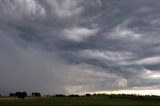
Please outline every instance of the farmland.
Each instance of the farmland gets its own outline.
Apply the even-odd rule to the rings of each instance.
[[[28,97],[24,100],[18,99],[19,98],[9,97],[1,97],[0,100],[0,106],[160,106],[160,99],[156,98],[157,99],[145,99],[141,100],[137,98],[114,98],[98,97],[47,97]]]

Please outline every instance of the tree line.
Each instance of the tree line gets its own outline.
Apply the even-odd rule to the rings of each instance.
[[[67,95],[61,94],[49,95],[45,95],[45,97],[104,97],[112,99],[115,98],[133,98],[137,99],[137,98],[142,100],[146,98],[160,98],[160,96],[152,95],[147,95],[141,96],[143,95],[129,94],[107,94],[103,93],[102,95],[102,93],[100,94],[94,93],[96,94],[90,94],[88,93],[84,95],[74,94]],[[9,93],[9,96],[12,97],[17,97],[23,100],[28,96],[39,97],[41,97],[41,93],[37,92],[32,92],[31,95],[29,95],[24,91],[22,92]]]
[[[20,92],[10,93],[9,96],[13,97],[17,97],[22,99],[22,100],[26,99],[24,98],[28,96],[28,95],[25,91],[24,92]],[[31,96],[40,97],[41,97],[41,94],[38,92],[32,92]]]

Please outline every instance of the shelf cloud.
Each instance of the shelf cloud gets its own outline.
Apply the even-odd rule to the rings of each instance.
[[[159,30],[160,24],[159,14],[160,4],[159,0],[140,0],[136,1],[130,0],[64,0],[0,0],[0,78],[0,94],[7,94],[11,92],[19,91],[23,90],[29,92],[37,91],[46,94],[64,93],[65,94],[74,93],[97,92],[111,90],[121,90],[128,89],[132,90],[136,89],[140,90],[142,89],[157,90],[160,86],[159,82],[160,80],[160,35],[159,37],[160,29]]]

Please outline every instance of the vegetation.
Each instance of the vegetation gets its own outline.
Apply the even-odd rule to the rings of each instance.
[[[24,99],[27,95],[27,93],[25,92],[17,92],[15,93],[10,93],[9,95],[12,97],[17,97],[22,99],[23,101]]]
[[[41,97],[41,94],[38,92],[34,92],[33,91],[32,96],[38,97]]]
[[[32,91],[31,96],[26,97],[28,93],[24,92],[17,92],[15,93],[10,93],[8,97],[4,96],[1,96],[0,99],[0,106],[160,106],[160,97],[152,95],[153,96],[148,95],[144,96],[140,95],[133,95],[121,94],[117,95],[111,94],[113,95],[101,94],[89,94],[81,95],[75,94],[67,95],[59,94],[43,96],[38,92],[33,92]],[[25,100],[23,99],[26,98]],[[22,99],[19,99],[20,98]]]
[[[106,97],[27,97],[24,101],[16,98],[17,97],[0,97],[0,106],[160,106],[160,99],[159,97],[147,98],[143,99],[135,98],[111,98],[113,99]]]

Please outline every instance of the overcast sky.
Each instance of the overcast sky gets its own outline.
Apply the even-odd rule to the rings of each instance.
[[[66,94],[72,93],[93,92],[112,90],[137,89],[145,90],[160,89],[160,9],[160,0],[0,0],[0,94],[6,94],[10,92],[21,91],[25,91],[30,92],[35,91],[47,94],[63,93]]]

